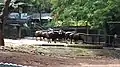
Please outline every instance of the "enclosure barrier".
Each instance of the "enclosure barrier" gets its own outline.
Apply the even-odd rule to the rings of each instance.
[[[84,43],[89,44],[96,44],[94,45],[98,44],[96,45],[102,45],[106,43],[107,44],[112,44],[112,46],[120,46],[119,44],[120,44],[119,40],[120,42],[120,35],[115,35],[117,34],[113,35],[109,35],[99,34],[82,34],[86,37],[84,39]],[[107,43],[105,42],[106,40],[107,37],[108,39]]]

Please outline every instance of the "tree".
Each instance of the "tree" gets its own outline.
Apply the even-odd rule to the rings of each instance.
[[[119,8],[120,4],[119,6],[120,1],[118,0],[51,0],[52,6],[53,4],[53,9],[54,21],[63,21],[63,25],[64,23],[66,26],[66,23],[71,24],[67,22],[71,21],[75,21],[77,23],[81,23],[88,22],[92,28],[102,28],[103,26],[103,24],[105,20],[109,20],[112,16],[112,20],[113,19],[115,20],[115,17],[118,17],[118,18],[116,18],[117,20],[119,18],[120,13],[119,12],[120,6]],[[79,21],[83,21],[84,22],[79,22]],[[114,15],[116,16],[113,16]]]
[[[4,34],[3,29],[4,25],[6,22],[8,15],[8,11],[9,5],[11,1],[12,0],[5,0],[5,2],[4,0],[5,4],[2,12],[0,16],[0,46],[4,46],[4,37],[3,32]]]
[[[51,6],[50,0],[24,0],[22,1],[29,4],[32,4],[34,8],[36,8],[38,12],[40,11],[51,12],[51,8],[50,10]],[[21,1],[23,0],[21,0],[19,0]]]

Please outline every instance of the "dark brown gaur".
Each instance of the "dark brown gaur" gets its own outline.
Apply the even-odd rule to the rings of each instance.
[[[39,36],[40,40],[42,40],[41,36],[42,38],[42,31],[36,31],[35,33],[36,41],[38,41],[37,37],[38,38]]]
[[[84,41],[83,37],[82,39],[82,34],[78,33],[74,33],[70,34],[71,45],[72,44],[72,40],[74,40],[75,44],[78,40],[82,40],[83,43]]]

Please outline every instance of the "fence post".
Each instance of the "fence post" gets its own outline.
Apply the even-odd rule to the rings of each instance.
[[[89,31],[88,28],[88,22],[86,21],[85,20],[86,24],[86,43],[87,43]]]
[[[114,48],[116,46],[116,42],[115,42],[117,37],[118,37],[116,33],[114,36],[113,42]]]
[[[106,20],[104,23],[104,32],[105,44],[102,46],[107,47],[108,45],[109,41],[108,28],[109,26]]]
[[[98,32],[98,36],[99,46],[100,44],[100,34],[101,30],[99,30]]]

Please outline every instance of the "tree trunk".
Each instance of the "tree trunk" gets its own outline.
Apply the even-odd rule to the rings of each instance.
[[[4,46],[4,42],[3,33],[2,34],[3,30],[3,25],[4,24],[0,23],[0,46]]]
[[[4,25],[6,22],[8,15],[8,11],[9,5],[11,1],[12,0],[4,0],[5,4],[2,12],[0,16],[0,22],[1,20],[0,25],[0,46],[4,46],[4,30],[3,32],[4,28]]]

